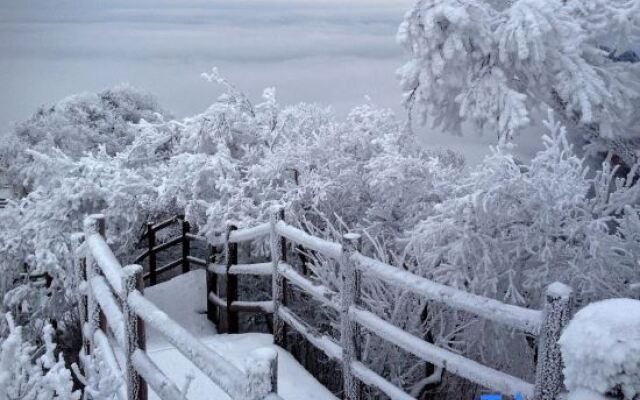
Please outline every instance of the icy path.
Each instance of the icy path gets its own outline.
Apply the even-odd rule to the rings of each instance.
[[[206,319],[205,286],[205,274],[202,269],[177,277],[165,283],[146,289],[145,296],[206,344],[241,368],[243,368],[246,357],[254,349],[260,347],[273,347],[279,352],[279,394],[286,400],[336,400],[334,396],[314,379],[290,354],[273,344],[271,334],[243,334],[237,335],[215,334],[215,327]],[[148,353],[157,364],[179,387],[183,386],[187,375],[192,374],[195,378],[190,387],[188,394],[189,400],[226,400],[230,398],[213,384],[191,363],[155,332],[149,331],[147,335],[147,343]],[[149,399],[156,400],[159,398],[152,393]]]

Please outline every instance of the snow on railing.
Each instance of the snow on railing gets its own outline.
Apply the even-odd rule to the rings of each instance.
[[[342,249],[339,244],[315,237],[303,231],[285,223],[284,221],[279,221],[275,226],[275,232],[280,235],[307,248],[314,250],[326,256],[336,260],[341,257]]]
[[[229,236],[228,241],[234,243],[238,243],[257,239],[267,235],[270,233],[270,223],[264,223],[254,227],[242,229],[235,230],[231,232]]]
[[[279,316],[284,321],[316,348],[320,349],[325,355],[331,359],[339,361],[343,361],[343,350],[341,346],[334,342],[331,337],[324,335],[318,335],[295,315],[292,311],[283,306],[279,310]],[[392,384],[359,361],[352,361],[350,365],[353,375],[366,384],[376,387],[392,399],[395,400],[416,400]]]
[[[493,369],[454,353],[431,344],[392,325],[370,312],[359,309],[352,306],[349,311],[351,318],[369,331],[377,333],[376,335],[430,363],[440,367],[445,367],[449,372],[481,385],[512,396],[519,393],[527,398],[533,398],[534,388],[532,384]]]
[[[360,270],[385,282],[395,284],[425,298],[443,303],[450,307],[471,313],[483,318],[534,334],[538,334],[543,320],[542,311],[529,309],[504,303],[499,301],[456,289],[452,287],[438,283],[381,262],[358,253],[354,255],[356,267]]]
[[[291,265],[284,263],[279,263],[278,268],[278,273],[282,275],[289,282],[324,305],[338,311],[339,306],[333,299],[333,297],[336,293],[332,291],[323,285],[315,284],[297,272]]]
[[[89,248],[91,257],[96,262],[116,294],[120,297],[122,297],[124,293],[120,276],[119,270],[121,266],[105,241],[100,235],[95,233],[86,235],[86,242]]]
[[[271,261],[266,263],[240,264],[230,266],[228,272],[226,265],[218,264],[209,264],[209,271],[219,275],[224,275],[228,274],[237,275],[252,275],[261,276],[259,275],[270,276],[272,273],[272,265]]]
[[[336,360],[342,360],[342,348],[334,342],[332,338],[326,335],[318,335],[315,333],[290,310],[286,306],[281,306],[278,311],[279,316],[283,320],[297,332],[303,336],[308,341],[323,352],[328,358]]]
[[[91,279],[90,283],[92,292],[95,296],[95,298],[110,327],[119,346],[123,348],[125,347],[126,339],[126,330],[124,318],[119,306],[105,280],[102,276],[96,276]]]
[[[360,360],[360,326],[426,361],[487,388],[511,394],[519,393],[529,399],[554,400],[562,389],[562,376],[560,354],[557,340],[571,310],[571,289],[558,283],[549,286],[544,310],[534,310],[512,305],[446,286],[365,256],[360,253],[360,235],[346,234],[341,244],[316,237],[285,223],[283,209],[275,209],[268,227],[272,258],[271,265],[273,305],[273,324],[274,342],[286,348],[286,330],[289,326],[330,357],[342,361],[345,398],[349,400],[359,400],[362,392],[359,388],[361,382],[374,386],[393,399],[410,399],[410,396],[366,367]],[[360,276],[363,272],[387,283],[397,285],[429,300],[538,336],[538,360],[535,385],[436,346],[412,335],[371,313],[360,309]],[[221,309],[227,312],[227,333],[238,333],[237,311],[255,311],[231,306],[237,303],[237,274],[267,275],[267,264],[237,265],[237,243],[242,240],[254,240],[266,234],[266,223],[237,232],[231,225],[224,240],[226,265],[210,265],[208,269],[208,317],[219,326]],[[340,312],[341,344],[337,344],[326,336],[318,336],[283,304],[288,282],[322,304]],[[315,284],[286,263],[286,239],[339,262],[343,285],[343,291],[336,293],[323,286]],[[218,297],[218,276],[226,276],[226,299]]]
[[[148,395],[148,384],[162,400],[182,400],[186,397],[153,362],[145,352],[145,322],[165,336],[176,348],[234,400],[250,400],[277,399],[277,353],[267,350],[252,356],[246,373],[203,344],[144,297],[143,290],[142,268],[137,265],[122,267],[105,241],[104,215],[93,215],[85,219],[85,234],[73,235],[78,251],[83,293],[80,300],[80,313],[83,320],[83,335],[87,341],[83,343],[82,354],[88,354],[99,348],[107,357],[110,369],[118,369],[126,384],[118,397],[130,400],[146,400]],[[271,310],[273,302],[238,302],[247,307],[253,307],[265,313]],[[154,227],[174,222],[168,220]]]
[[[158,396],[164,400],[184,400],[185,396],[178,388],[157,366],[143,350],[136,349],[131,358],[133,366],[138,370],[145,381]]]

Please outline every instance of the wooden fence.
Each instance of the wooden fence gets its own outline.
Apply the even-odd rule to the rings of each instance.
[[[136,261],[149,257],[149,270],[145,276],[152,285],[156,283],[158,274],[180,266],[183,272],[188,272],[191,264],[207,267],[207,316],[224,332],[239,333],[239,312],[257,312],[271,315],[275,343],[286,348],[287,329],[292,329],[331,359],[338,361],[342,366],[344,399],[359,400],[363,397],[362,384],[374,387],[394,400],[414,399],[361,362],[361,328],[426,361],[488,389],[511,395],[520,394],[526,399],[555,400],[563,389],[562,362],[557,340],[571,315],[572,289],[560,283],[549,285],[543,310],[533,310],[500,302],[443,285],[360,254],[361,240],[359,234],[351,233],[344,236],[340,244],[315,237],[286,223],[283,209],[274,210],[270,221],[250,228],[238,229],[232,225],[227,226],[226,234],[210,240],[191,233],[187,222],[182,217],[175,217],[154,225],[149,224],[147,231],[148,249]],[[528,382],[434,345],[395,326],[365,309],[360,302],[360,277],[362,273],[392,285],[396,285],[426,299],[520,330],[537,337],[537,362],[535,382]],[[287,242],[323,255],[339,263],[342,287],[337,295],[324,286],[316,284],[287,263]],[[340,343],[327,336],[318,334],[286,305],[288,285],[293,285],[319,303],[336,311],[340,318]],[[238,279],[240,275],[271,276],[273,301],[238,300]],[[238,265],[238,243],[269,239],[271,262]],[[172,335],[173,329],[163,328],[165,323],[144,315],[145,310],[157,313],[148,302],[142,307],[143,297],[140,289],[128,295],[138,307],[132,309],[141,324],[146,321],[167,335]],[[215,255],[220,247],[225,256],[224,263],[211,263],[190,255],[190,241],[205,241]],[[182,246],[182,257],[156,269],[156,253],[177,245]],[[161,244],[156,243],[156,232],[177,223],[182,225],[181,234]],[[197,358],[197,351],[211,352],[200,347],[180,351]],[[95,269],[109,281],[109,273],[99,264]],[[152,365],[148,357],[144,357],[138,364]],[[131,346],[143,354],[143,343]],[[221,327],[222,313],[226,314],[226,325]],[[104,332],[102,324],[92,332]],[[233,374],[242,377],[242,373],[234,369]],[[134,267],[124,267],[125,274]],[[215,373],[209,377],[216,383]]]
[[[208,261],[195,257],[191,256],[191,241],[197,241],[206,242],[205,238],[201,236],[192,234],[189,222],[184,219],[185,216],[179,215],[155,224],[147,223],[147,230],[142,239],[147,242],[147,249],[135,259],[134,264],[140,263],[146,258],[148,258],[148,271],[144,275],[144,279],[151,285],[155,285],[160,274],[167,272],[179,266],[182,266],[182,273],[186,273],[190,271],[192,263],[199,266],[206,266]],[[172,261],[165,265],[157,267],[157,254],[180,245],[182,252],[181,257]],[[180,226],[180,235],[172,237],[162,243],[157,243],[157,233],[162,230],[176,225]]]
[[[256,352],[252,357],[248,372],[243,371],[214,351],[203,344],[144,297],[142,267],[134,264],[122,267],[108,246],[105,237],[105,221],[103,215],[94,215],[86,218],[84,225],[84,233],[74,235],[78,251],[83,293],[80,300],[80,311],[83,322],[83,354],[94,354],[98,348],[109,368],[118,376],[122,376],[124,382],[116,396],[122,400],[147,400],[149,386],[162,400],[185,400],[185,394],[155,364],[145,350],[145,327],[151,327],[162,335],[206,376],[235,400],[281,399],[277,394],[277,353],[271,350]]]
[[[234,333],[238,332],[238,312],[257,311],[273,314],[274,343],[285,347],[287,329],[292,329],[300,334],[311,344],[342,365],[344,400],[359,400],[363,398],[362,384],[376,388],[394,400],[407,400],[413,398],[361,362],[361,328],[428,362],[488,389],[508,395],[520,394],[526,399],[555,400],[563,389],[562,364],[558,340],[562,329],[569,321],[572,304],[572,289],[560,283],[553,283],[548,288],[543,310],[533,310],[504,303],[442,285],[360,254],[361,239],[358,234],[351,233],[344,236],[341,244],[315,237],[284,222],[283,209],[274,210],[270,222],[239,230],[230,225],[225,235],[209,242],[213,246],[224,246],[226,257],[225,264],[212,264],[207,267],[208,307],[207,313],[211,320],[219,324],[221,311],[227,313],[227,332]],[[528,382],[432,344],[393,325],[362,307],[360,300],[360,277],[362,273],[390,284],[399,286],[417,295],[533,335],[537,337],[537,364],[535,383]],[[286,240],[339,262],[342,285],[339,296],[333,296],[328,288],[314,283],[286,262]],[[288,284],[295,286],[315,300],[339,313],[340,319],[340,343],[325,335],[318,335],[286,305]],[[237,280],[238,275],[271,275],[273,301],[263,302],[238,301]],[[270,263],[237,264],[237,243],[256,240],[268,236],[272,258]],[[226,278],[226,298],[219,297],[218,284],[220,275]]]

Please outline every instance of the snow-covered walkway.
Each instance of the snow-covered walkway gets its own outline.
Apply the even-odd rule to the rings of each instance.
[[[336,398],[310,375],[288,352],[272,344],[272,335],[254,333],[234,335],[216,334],[214,325],[206,319],[206,278],[203,270],[196,270],[184,275],[179,276],[167,282],[146,289],[145,296],[180,324],[210,347],[242,369],[249,352],[260,347],[273,347],[279,352],[279,365],[278,372],[280,396],[287,400],[332,400]],[[164,372],[173,379],[178,386],[182,387],[190,374],[195,377],[187,394],[190,400],[225,400],[230,398],[212,383],[191,363],[154,331],[148,331],[147,336],[147,347],[149,355]],[[149,399],[158,400],[157,396],[152,393]]]

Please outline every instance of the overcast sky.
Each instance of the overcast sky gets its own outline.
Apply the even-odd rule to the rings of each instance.
[[[395,33],[404,13],[412,6],[413,0],[75,0],[0,0],[0,128],[7,129],[11,121],[19,121],[29,116],[39,105],[52,103],[65,96],[84,91],[96,91],[124,82],[154,93],[164,107],[181,117],[201,112],[217,98],[218,90],[202,80],[199,74],[217,66],[222,74],[256,99],[265,87],[276,87],[281,104],[305,101],[331,105],[337,113],[343,115],[355,105],[363,103],[365,94],[377,105],[389,107],[402,115],[401,96],[394,72],[404,62],[402,50],[395,42]],[[496,137],[471,135],[461,138],[421,131],[425,143],[463,149],[470,159],[479,160]]]
[[[0,123],[25,118],[39,105],[79,91],[95,91],[124,81],[155,93],[163,104],[179,117],[201,111],[215,99],[215,90],[200,78],[200,74],[216,65],[225,76],[253,95],[259,95],[264,87],[275,86],[282,102],[315,101],[333,105],[337,111],[344,111],[361,101],[367,93],[375,102],[398,109],[400,95],[393,71],[402,63],[402,51],[395,43],[394,34],[404,12],[410,5],[410,0],[354,1],[308,0],[274,1],[217,0],[205,1],[192,0],[65,1],[0,0],[2,7],[0,11],[0,85],[3,95],[0,114]]]

